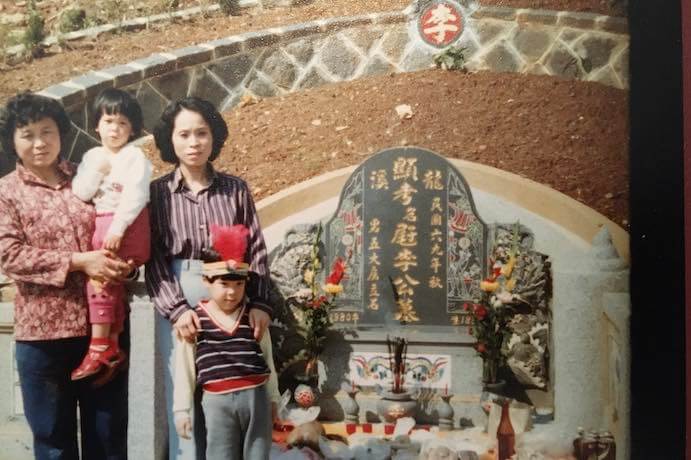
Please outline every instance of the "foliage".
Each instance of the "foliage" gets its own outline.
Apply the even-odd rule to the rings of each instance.
[[[509,249],[507,252],[503,246],[496,241],[490,261],[491,272],[488,278],[481,282],[482,298],[479,302],[465,304],[464,309],[470,313],[472,320],[471,332],[476,339],[475,348],[485,362],[485,374],[483,378],[486,383],[495,383],[497,368],[504,364],[506,358],[504,353],[505,343],[511,334],[508,324],[516,312],[513,306],[514,295],[512,293],[517,281],[514,275],[514,269],[518,255],[519,224],[515,223],[513,230]]]
[[[124,20],[129,6],[127,0],[106,0],[102,2],[102,12],[103,18],[107,22],[120,22]]]
[[[464,53],[468,48],[456,46],[449,46],[439,53],[435,55],[433,59],[436,66],[444,70],[457,70],[465,72],[467,70],[465,67],[466,61]]]
[[[86,10],[79,8],[70,8],[63,11],[61,14],[59,22],[59,32],[66,33],[82,29],[86,26]]]
[[[239,4],[239,0],[219,0],[219,5],[223,13],[227,15],[238,15],[240,10]]]
[[[180,5],[179,0],[156,0],[151,2],[147,2],[143,12],[146,15],[153,15],[162,13],[169,12],[176,10]]]
[[[38,56],[42,52],[41,44],[46,36],[45,25],[44,19],[35,7],[35,3],[32,1],[29,5],[30,10],[26,28],[22,38],[22,43],[24,46],[28,55],[32,57]]]
[[[6,47],[8,47],[10,42],[11,30],[10,26],[6,24],[0,24],[0,45],[0,62],[5,62],[7,58],[7,54]]]
[[[308,287],[299,290],[292,296],[288,298],[288,304],[299,308],[296,316],[298,321],[297,330],[305,342],[301,354],[306,362],[305,374],[309,375],[316,371],[316,361],[324,350],[326,336],[332,325],[329,313],[335,308],[335,299],[344,287],[340,284],[345,272],[345,261],[339,257],[334,262],[330,273],[326,279],[324,285],[320,285],[318,279],[322,268],[319,258],[319,248],[321,240],[322,228],[320,224],[311,250],[310,259],[302,278]]]

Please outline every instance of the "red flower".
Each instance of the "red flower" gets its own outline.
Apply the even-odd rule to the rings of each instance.
[[[486,347],[484,343],[480,342],[478,342],[475,347],[476,349],[479,353],[483,353],[486,352]]]
[[[469,305],[468,303],[464,303],[463,305],[463,309],[464,311],[468,311],[469,309]]]
[[[310,306],[314,309],[317,309],[321,307],[326,299],[324,296],[319,296],[321,297],[316,298],[310,302]]]
[[[479,304],[475,304],[474,307],[474,311],[473,311],[476,318],[481,321],[482,320],[486,317],[487,313],[486,309],[483,305]]]
[[[340,283],[344,275],[345,269],[345,265],[343,260],[339,257],[334,261],[331,272],[325,282],[336,285]]]

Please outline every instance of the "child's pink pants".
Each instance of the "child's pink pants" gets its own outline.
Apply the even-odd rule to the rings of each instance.
[[[94,285],[90,280],[87,284],[87,297],[89,308],[90,323],[94,324],[113,323],[111,332],[116,333],[122,330],[125,317],[125,288],[123,284],[104,284],[100,288]],[[135,220],[127,229],[122,239],[120,248],[117,254],[124,261],[133,260],[137,266],[146,262],[150,254],[150,230],[148,209],[145,207]],[[113,213],[98,213],[96,217],[94,234],[92,240],[93,250],[102,248],[108,230],[113,219]]]

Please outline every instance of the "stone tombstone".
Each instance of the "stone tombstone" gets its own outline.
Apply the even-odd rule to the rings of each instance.
[[[310,263],[313,246],[320,224],[324,230],[316,253],[323,266],[322,278],[328,273],[335,258],[347,260],[343,287],[330,314],[334,327],[327,338],[320,374],[322,416],[336,420],[343,415],[329,401],[345,381],[366,388],[385,385],[390,377],[385,339],[388,334],[406,337],[412,345],[409,356],[410,370],[405,379],[429,390],[448,391],[464,397],[481,394],[482,360],[474,347],[475,339],[468,329],[473,319],[463,306],[481,303],[512,308],[502,352],[506,358],[506,376],[509,390],[524,395],[538,407],[553,407],[553,382],[550,377],[552,340],[551,298],[552,294],[551,264],[549,256],[534,250],[534,232],[519,222],[485,224],[478,213],[469,186],[459,171],[446,159],[430,151],[414,147],[384,149],[357,167],[343,186],[336,212],[325,222],[294,225],[271,254],[272,301],[277,308],[271,331],[275,357],[284,387],[288,387],[291,374],[302,370],[304,341],[299,332],[299,313],[291,304],[297,293],[307,287],[303,274]],[[512,253],[516,256],[511,274],[501,276],[498,291],[482,292],[481,281],[495,278]],[[456,401],[455,409],[481,421],[478,404]],[[434,420],[434,413],[416,413],[416,420]],[[366,411],[374,408],[372,401],[362,401]]]
[[[344,290],[338,299],[338,307],[332,314],[333,322],[368,325],[400,323],[426,325],[469,325],[470,320],[463,308],[464,303],[478,301],[481,297],[480,282],[487,276],[488,228],[477,213],[468,184],[458,170],[444,158],[430,151],[414,147],[403,147],[384,150],[368,159],[354,171],[343,188],[337,210],[324,227],[325,265],[339,257],[347,260],[346,276],[343,281]]]

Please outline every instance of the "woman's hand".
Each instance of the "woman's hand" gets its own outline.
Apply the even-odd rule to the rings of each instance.
[[[264,311],[257,308],[251,308],[249,314],[249,322],[254,331],[254,336],[255,340],[260,341],[267,329],[271,321],[270,316]]]
[[[177,337],[185,340],[191,343],[195,338],[201,326],[199,318],[195,311],[190,309],[180,315],[174,324],[173,327],[176,333]]]
[[[70,271],[82,271],[88,276],[99,281],[117,283],[122,282],[125,278],[133,269],[133,264],[124,262],[113,253],[105,249],[79,253],[73,253],[71,259]]]

